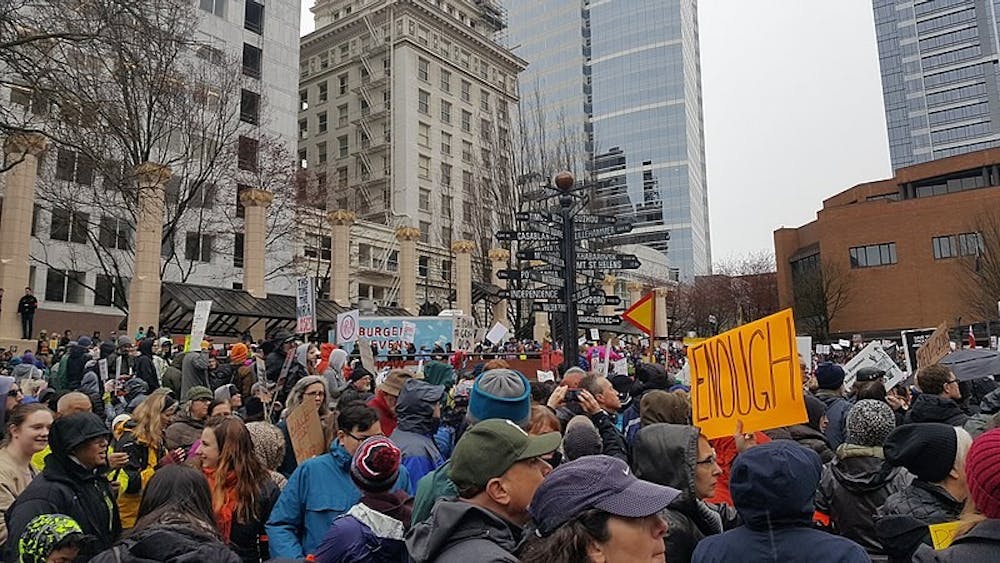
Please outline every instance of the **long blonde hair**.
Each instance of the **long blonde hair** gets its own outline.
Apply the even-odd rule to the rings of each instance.
[[[162,414],[169,390],[165,389],[157,389],[137,406],[132,416],[132,420],[135,424],[133,433],[138,441],[158,451],[163,448],[164,438],[164,424]]]

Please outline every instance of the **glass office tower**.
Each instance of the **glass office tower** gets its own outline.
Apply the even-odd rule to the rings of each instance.
[[[530,64],[520,77],[522,108],[530,113],[536,105],[543,111],[548,147],[570,138],[567,145],[574,148],[579,134],[583,167],[595,184],[593,205],[603,213],[633,220],[636,229],[613,240],[617,244],[644,244],[665,252],[672,268],[684,279],[711,272],[711,256],[704,152],[697,0],[505,0],[510,16],[509,41],[515,53]]]
[[[997,14],[999,2],[991,0],[933,0],[927,1],[873,0],[883,90],[892,164],[894,169],[931,160],[1000,145],[1000,98],[998,94],[997,43]]]

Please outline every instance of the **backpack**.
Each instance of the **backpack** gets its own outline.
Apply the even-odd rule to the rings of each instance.
[[[58,363],[55,370],[50,371],[48,381],[50,389],[51,388],[58,392],[61,391],[71,391],[68,387],[66,372],[68,360],[68,354],[64,354]]]

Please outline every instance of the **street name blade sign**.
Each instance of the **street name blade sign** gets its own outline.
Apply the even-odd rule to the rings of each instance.
[[[578,318],[578,324],[583,325],[616,326],[622,321],[619,317],[615,316],[585,315],[580,315]]]
[[[565,266],[565,263],[561,255],[557,252],[547,252],[530,249],[517,251],[516,256],[517,260],[537,260],[545,262],[553,266],[561,268]]]
[[[652,335],[654,330],[654,308],[653,293],[648,293],[626,310],[621,316],[622,319],[628,322],[646,334]]]
[[[516,289],[500,290],[499,297],[503,299],[529,299],[533,300],[540,299],[549,299],[553,300],[558,299],[562,296],[563,292],[561,289],[551,288],[540,288],[536,289]]]
[[[617,223],[615,224],[596,227],[579,231],[576,235],[577,240],[582,240],[601,237],[624,234],[632,231],[633,227],[631,223]]]
[[[506,230],[504,231],[499,231],[494,235],[498,241],[509,242],[509,241],[530,242],[557,242],[561,239],[556,235],[547,232],[531,231],[512,231]]]
[[[585,225],[611,225],[616,224],[618,220],[617,217],[613,216],[589,215],[580,214],[574,217],[574,223]]]
[[[535,312],[558,313],[563,313],[567,312],[568,306],[564,303],[534,302],[532,305],[532,311]]]

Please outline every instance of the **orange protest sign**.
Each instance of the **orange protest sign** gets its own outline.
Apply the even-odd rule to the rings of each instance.
[[[646,334],[652,335],[654,328],[654,308],[653,293],[648,293],[628,308],[622,315],[622,319],[628,322]]]
[[[807,421],[803,393],[803,386],[799,369],[793,317],[791,308],[742,326],[690,346],[686,352],[691,369],[691,394],[694,423],[708,439],[733,435],[738,420],[743,420],[745,433],[792,425]]]
[[[922,368],[936,363],[950,353],[951,350],[947,323],[942,323],[933,333],[918,349],[916,353],[917,359],[917,367]]]
[[[328,450],[325,441],[322,423],[314,404],[301,404],[294,408],[286,417],[286,422],[292,447],[298,464],[302,464],[306,460],[321,454]]]

